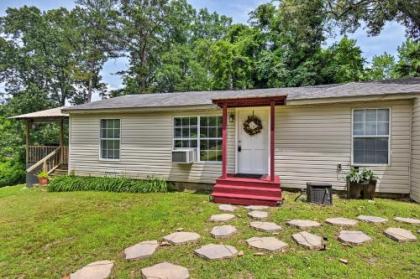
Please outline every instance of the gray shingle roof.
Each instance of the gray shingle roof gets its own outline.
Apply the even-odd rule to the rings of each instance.
[[[355,97],[372,96],[420,93],[420,78],[405,79],[382,81],[360,82],[354,82],[343,84],[335,84],[314,86],[262,89],[237,90],[217,91],[208,91],[173,93],[140,94],[123,96],[80,105],[65,109],[65,111],[90,110],[117,109],[144,108],[163,108],[213,105],[212,100],[217,99],[229,99],[259,97],[287,96],[287,101],[323,99],[328,98],[336,98]]]

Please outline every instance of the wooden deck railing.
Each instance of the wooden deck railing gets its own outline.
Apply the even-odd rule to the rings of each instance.
[[[51,173],[61,165],[68,163],[68,146],[30,146],[28,152],[28,164],[27,173],[30,173],[41,170]]]

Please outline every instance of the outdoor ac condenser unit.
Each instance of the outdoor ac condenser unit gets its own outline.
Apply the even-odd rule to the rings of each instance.
[[[189,164],[193,163],[196,159],[196,150],[194,149],[178,149],[172,151],[172,162],[182,164]]]

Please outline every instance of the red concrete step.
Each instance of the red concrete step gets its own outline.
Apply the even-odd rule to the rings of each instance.
[[[280,197],[275,197],[256,195],[250,194],[246,194],[228,193],[223,193],[213,192],[212,195],[214,197],[228,197],[235,198],[248,199],[261,200],[276,201],[280,200]]]
[[[239,186],[247,186],[254,187],[261,186],[266,187],[279,188],[280,186],[280,182],[278,181],[276,182],[268,181],[260,179],[240,179],[224,178],[220,178],[216,180],[216,185],[220,185]]]
[[[238,196],[234,195],[230,196],[222,195],[220,196],[216,194],[217,195],[213,195],[213,202],[218,203],[230,204],[243,205],[262,205],[273,206],[278,206],[281,200],[282,199],[275,199],[271,200],[263,198],[264,199],[256,199],[254,195],[253,197],[247,196]]]
[[[280,187],[266,187],[258,186],[254,187],[248,186],[242,186],[222,185],[216,184],[213,189],[214,193],[230,193],[255,195],[260,196],[279,197],[281,196],[281,192]]]

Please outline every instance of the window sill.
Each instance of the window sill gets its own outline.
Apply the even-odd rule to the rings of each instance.
[[[366,163],[360,164],[353,163],[352,162],[351,167],[389,167],[392,165],[388,163],[389,164],[370,164]]]
[[[121,160],[119,159],[107,159],[99,158],[99,161],[110,162],[118,162]]]

